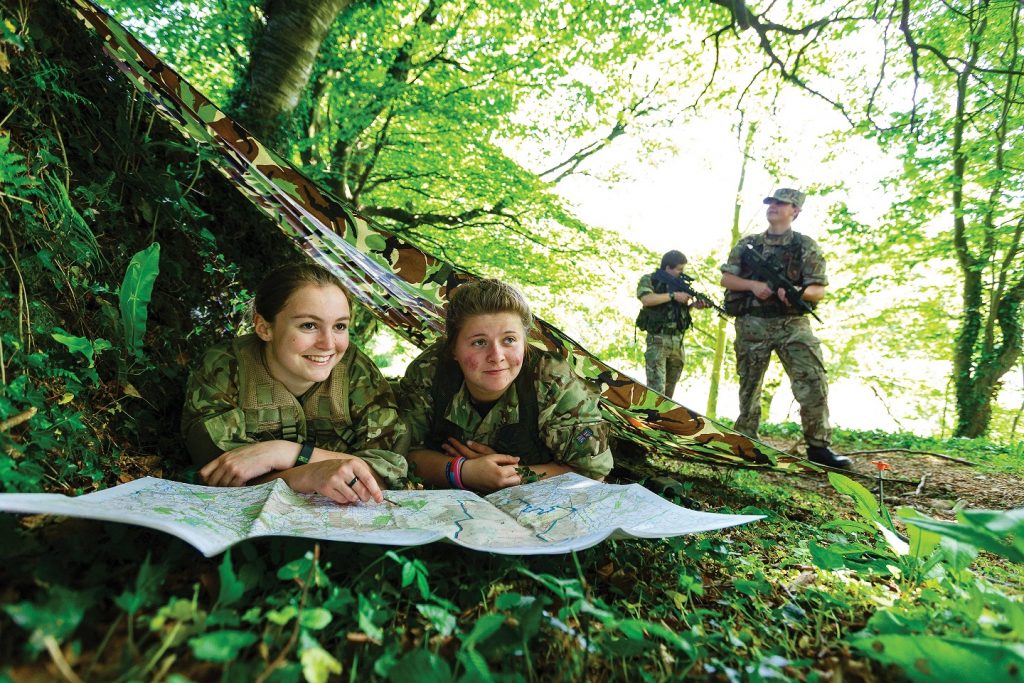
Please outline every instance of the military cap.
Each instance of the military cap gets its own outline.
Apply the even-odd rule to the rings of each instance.
[[[764,199],[763,203],[767,204],[773,201],[779,201],[795,205],[797,208],[801,208],[806,196],[806,194],[798,190],[789,188],[781,188],[774,191],[772,195]]]

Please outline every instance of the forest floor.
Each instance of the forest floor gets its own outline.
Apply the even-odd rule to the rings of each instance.
[[[853,468],[841,472],[855,478],[877,495],[878,468],[872,463],[880,460],[893,468],[885,472],[884,495],[888,507],[909,506],[936,518],[954,519],[955,509],[995,509],[1006,510],[1024,507],[1024,476],[994,471],[945,454],[900,449],[863,451],[846,451],[835,449],[854,460]],[[792,475],[767,471],[762,473],[767,479],[780,483],[784,480],[791,486],[829,496],[832,487],[827,478],[815,475]],[[799,445],[791,440],[763,438],[761,440],[783,451],[796,453]]]

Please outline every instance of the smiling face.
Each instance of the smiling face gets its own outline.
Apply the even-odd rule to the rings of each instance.
[[[285,386],[293,395],[300,396],[316,383],[325,381],[344,354],[349,344],[350,307],[344,294],[337,286],[308,284],[294,291],[270,322],[257,313],[255,319],[256,333],[265,343],[264,355],[270,375]]]
[[[525,351],[525,331],[520,317],[516,314],[507,312],[469,316],[457,335],[452,352],[463,373],[467,389],[472,397],[479,401],[494,401],[501,397],[518,375],[522,367]]]

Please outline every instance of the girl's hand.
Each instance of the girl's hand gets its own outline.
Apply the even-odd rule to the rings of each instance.
[[[293,490],[303,493],[318,493],[329,498],[342,505],[369,502],[371,499],[378,503],[384,502],[383,494],[370,466],[359,457],[351,457],[329,459],[303,465],[290,470],[285,476],[286,481]]]
[[[210,486],[242,486],[251,480],[273,471],[285,469],[293,465],[298,452],[299,445],[282,439],[251,444],[225,452],[201,468],[198,473],[203,482]]]
[[[487,455],[491,455],[496,454],[496,451],[487,445],[478,442],[470,441],[463,443],[453,437],[449,437],[447,441],[441,445],[443,452],[451,457],[462,456],[472,459]]]
[[[505,454],[497,454],[493,453],[469,459],[462,464],[461,475],[463,484],[470,489],[489,492],[520,484],[522,479],[515,469],[519,461],[518,457]]]

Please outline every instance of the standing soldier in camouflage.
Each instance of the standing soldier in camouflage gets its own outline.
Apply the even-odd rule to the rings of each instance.
[[[612,455],[608,445],[609,426],[600,413],[597,393],[582,381],[561,357],[528,345],[527,337],[534,320],[523,294],[503,281],[485,279],[461,285],[452,294],[446,310],[445,336],[424,351],[410,365],[400,384],[399,405],[410,431],[409,461],[415,474],[431,486],[472,489],[487,492],[522,483],[523,466],[538,475],[553,476],[572,471],[600,480],[613,468]]]
[[[282,477],[296,492],[318,492],[342,504],[383,500],[381,488],[397,485],[406,475],[407,428],[398,416],[395,400],[388,384],[371,360],[349,341],[350,306],[338,279],[319,265],[297,264],[278,268],[266,275],[255,296],[254,333],[212,346],[190,376],[182,418],[182,432],[193,461],[200,466],[199,475],[210,486],[238,486]]]
[[[680,279],[687,261],[686,257],[680,251],[670,250],[663,255],[659,269],[653,273],[642,276],[637,287],[637,297],[643,305],[635,323],[647,335],[645,357],[647,385],[671,398],[685,363],[684,333],[692,324],[690,308],[704,308],[704,303],[694,300],[684,289],[684,284]]]
[[[806,194],[797,190],[782,188],[765,199],[769,226],[766,232],[742,238],[731,251],[727,263],[721,266],[723,274],[721,284],[726,288],[725,309],[736,318],[735,353],[740,382],[740,414],[735,424],[736,430],[756,438],[761,416],[762,381],[773,351],[777,354],[790,380],[793,393],[801,408],[801,417],[808,458],[813,462],[834,467],[849,467],[853,463],[848,457],[837,454],[830,449],[832,430],[829,422],[827,401],[828,385],[819,341],[813,334],[805,314],[824,297],[827,282],[825,260],[814,239],[791,230],[791,225],[802,209]],[[794,306],[782,288],[774,289],[761,279],[747,254],[751,249],[778,266],[799,290],[807,310]]]

